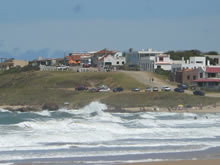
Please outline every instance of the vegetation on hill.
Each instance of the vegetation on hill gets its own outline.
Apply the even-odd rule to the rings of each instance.
[[[191,57],[198,56],[203,56],[201,52],[202,51],[196,50],[188,50],[184,51],[170,51],[166,52],[166,54],[170,54],[170,58],[174,60],[182,60],[182,58],[183,56],[185,60],[187,60]]]
[[[23,72],[10,74],[4,74],[0,75],[0,104],[2,105],[6,104],[11,105],[22,105],[27,104],[34,105],[46,103],[56,103],[61,105],[65,102],[69,102],[75,105],[87,104],[95,99],[99,100],[101,98],[105,97],[106,94],[102,93],[88,93],[87,91],[83,92],[77,92],[74,90],[76,86],[80,85],[84,85],[90,87],[97,87],[104,84],[112,88],[121,86],[126,90],[130,90],[131,88],[138,87],[144,89],[145,86],[132,78],[122,73],[103,73],[99,72],[91,73],[84,73],[62,72],[48,72],[32,71],[27,72]]]
[[[196,50],[187,50],[183,51],[170,51],[166,52],[166,54],[170,54],[170,58],[173,60],[182,60],[183,56],[184,58],[184,60],[188,60],[190,57],[199,56],[203,57],[205,55],[218,55],[218,52],[216,51],[211,51],[204,53],[200,52],[202,51]],[[206,60],[209,60],[211,65],[216,65],[216,62],[212,59],[208,57],[207,56]]]
[[[157,106],[164,107],[177,106],[177,104],[189,104],[194,105],[202,102],[204,104],[202,105],[215,103],[217,99],[204,97],[198,97],[185,94],[179,94],[172,92],[164,93],[166,92],[153,92],[149,93],[143,92],[131,92],[131,88],[137,87],[143,90],[145,89],[145,85],[141,84],[131,77],[123,73],[117,72],[104,73],[100,72],[75,73],[71,72],[50,72],[30,71],[17,73],[3,74],[0,75],[0,105],[42,105],[46,103],[57,104],[62,107],[65,102],[69,102],[71,107],[81,107],[88,104],[93,101],[100,101],[112,106],[129,107]],[[121,93],[105,93],[97,92],[91,93],[87,91],[75,91],[74,88],[79,85],[84,85],[90,87],[97,87],[104,84],[112,88],[121,86],[126,90]]]
[[[9,74],[18,73],[32,71],[36,71],[41,69],[38,67],[36,67],[29,65],[22,67],[15,67],[8,69],[10,70],[0,71],[0,75],[3,74]]]

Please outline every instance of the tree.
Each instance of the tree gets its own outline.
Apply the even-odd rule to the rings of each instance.
[[[218,55],[218,52],[216,51],[210,51],[204,54],[211,55]]]

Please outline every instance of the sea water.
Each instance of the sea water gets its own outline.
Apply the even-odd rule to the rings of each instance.
[[[71,110],[61,109],[57,111],[27,112],[12,112],[1,109],[0,112],[0,164],[15,164],[31,162],[37,164],[37,163],[66,164],[115,164],[164,160],[191,159],[204,158],[204,156],[214,156],[216,152],[220,153],[219,149],[220,145],[220,113],[204,114],[180,113],[150,112],[136,113],[111,113],[105,112],[107,106],[98,102],[94,102],[89,105],[79,110]],[[196,115],[197,120],[193,119]]]

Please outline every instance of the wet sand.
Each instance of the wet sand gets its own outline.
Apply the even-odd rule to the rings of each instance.
[[[191,160],[175,161],[170,161],[158,162],[142,163],[137,163],[125,164],[128,165],[220,165],[220,159],[215,159],[217,160]]]

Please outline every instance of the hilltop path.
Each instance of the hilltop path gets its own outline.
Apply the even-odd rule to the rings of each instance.
[[[160,88],[164,86],[166,86],[170,87],[173,92],[173,90],[175,87],[176,89],[176,85],[172,84],[166,80],[161,79],[157,77],[152,73],[151,72],[135,71],[120,71],[134,78],[141,83],[145,84],[146,86],[155,87],[153,86]],[[220,99],[220,93],[206,93],[206,96],[211,97],[219,97]],[[192,94],[192,91],[189,90],[185,90],[185,93],[190,94]],[[152,83],[152,79],[153,77],[153,81]]]
[[[167,81],[159,78],[154,75],[154,74],[150,72],[134,71],[120,71],[134,78],[141,83],[146,84],[144,85],[149,86],[154,87],[154,86],[159,88],[164,86],[168,86],[172,89],[176,88],[176,86],[169,83],[167,79]],[[153,81],[152,83],[152,79],[153,77]]]

